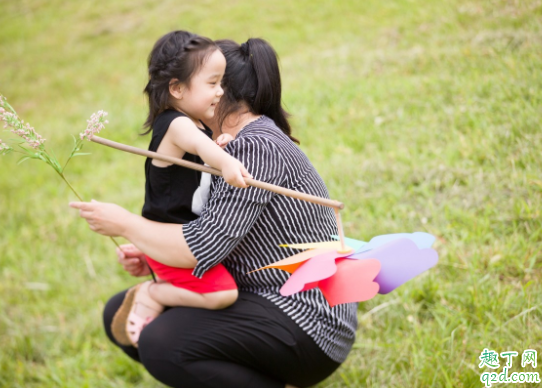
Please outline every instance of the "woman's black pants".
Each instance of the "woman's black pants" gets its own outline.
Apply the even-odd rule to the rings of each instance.
[[[322,381],[337,369],[340,364],[331,360],[295,322],[270,301],[256,294],[240,292],[238,300],[231,306],[222,310],[212,310],[184,307],[170,308],[149,324],[141,333],[138,349],[117,344],[111,334],[111,323],[114,315],[122,303],[126,290],[109,299],[104,311],[104,325],[108,337],[128,355],[143,364],[150,374],[163,383],[172,387],[193,388],[249,388],[282,388],[288,383],[298,387],[307,387]]]

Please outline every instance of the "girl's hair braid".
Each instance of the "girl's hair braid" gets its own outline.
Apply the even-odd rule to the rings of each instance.
[[[218,49],[217,45],[210,39],[185,31],[178,30],[169,33],[161,37],[155,44],[148,58],[148,68],[149,80],[144,90],[149,102],[149,113],[143,127],[148,129],[143,135],[151,132],[153,122],[158,115],[169,107],[169,88],[172,79],[177,79],[176,83],[182,83],[189,85],[191,79],[201,67],[212,52]]]

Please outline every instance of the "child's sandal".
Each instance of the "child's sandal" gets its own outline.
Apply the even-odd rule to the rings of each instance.
[[[141,332],[155,317],[147,316],[149,317],[144,318],[136,314],[134,310],[138,304],[142,305],[141,303],[136,301],[136,296],[141,284],[137,285],[137,286],[130,288],[127,292],[123,302],[113,318],[111,326],[113,336],[120,345],[137,347],[139,338]]]
[[[126,327],[126,331],[132,345],[137,348],[140,335],[142,330],[155,318],[150,316],[143,318],[131,311],[127,320]]]

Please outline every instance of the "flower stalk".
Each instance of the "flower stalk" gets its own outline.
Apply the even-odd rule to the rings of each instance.
[[[39,135],[31,125],[20,119],[16,112],[4,96],[0,95],[0,120],[4,122],[4,128],[10,128],[10,132],[18,136],[19,140],[11,139],[9,143],[3,142],[0,138],[0,155],[6,155],[10,153],[18,153],[24,156],[19,160],[19,164],[30,159],[40,160],[51,166],[60,177],[81,202],[82,198],[67,179],[64,173],[67,166],[71,159],[78,156],[87,155],[89,153],[81,153],[85,139],[91,140],[92,136],[100,132],[108,122],[105,118],[108,112],[100,111],[93,114],[87,122],[87,129],[79,135],[79,139],[74,138],[74,145],[70,154],[63,166],[59,162],[54,154],[49,152],[45,145],[46,139]],[[110,237],[114,244],[120,248],[120,246],[114,238]]]

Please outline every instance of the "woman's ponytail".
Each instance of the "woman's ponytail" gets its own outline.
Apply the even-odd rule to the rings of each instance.
[[[218,120],[220,126],[229,114],[240,111],[239,103],[243,101],[247,104],[253,114],[264,115],[272,119],[279,128],[293,141],[299,144],[299,140],[291,135],[291,129],[288,119],[289,114],[281,107],[281,80],[276,51],[264,40],[257,38],[252,38],[240,45],[230,40],[221,40],[216,42],[224,54],[227,62],[226,72],[223,79],[224,94],[219,105]]]

